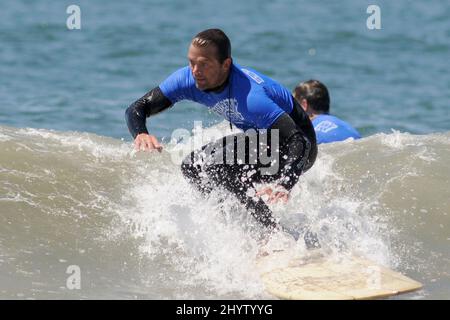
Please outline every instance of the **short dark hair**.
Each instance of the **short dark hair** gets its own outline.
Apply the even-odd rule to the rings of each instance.
[[[231,58],[231,45],[230,41],[228,37],[222,30],[218,29],[209,29],[202,31],[196,35],[193,39],[191,43],[195,46],[200,47],[207,47],[211,45],[211,44],[215,46],[217,50],[217,58],[220,63],[223,63],[227,58]]]
[[[330,100],[329,93],[327,88],[324,84],[317,80],[309,80],[299,84],[294,90],[294,98],[300,103],[302,99],[306,99],[309,105],[316,113],[325,114],[329,114],[330,104]]]

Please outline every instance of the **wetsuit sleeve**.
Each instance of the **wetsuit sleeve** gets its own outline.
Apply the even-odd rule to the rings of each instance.
[[[291,190],[298,180],[303,168],[304,164],[308,161],[309,153],[311,149],[311,142],[306,138],[304,134],[291,117],[284,112],[274,123],[271,127],[272,130],[277,129],[279,130],[280,152],[280,164],[282,165],[281,172],[281,177],[278,183],[286,189]]]
[[[137,100],[128,107],[125,113],[125,116],[128,128],[134,139],[137,135],[143,133],[148,133],[146,126],[146,118],[152,115],[154,115],[172,106],[172,102],[166,97],[164,95],[159,87],[157,87],[147,92],[144,96]]]

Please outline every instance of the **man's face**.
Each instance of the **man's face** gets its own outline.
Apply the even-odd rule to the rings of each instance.
[[[195,46],[191,44],[189,48],[188,55],[189,65],[196,83],[196,87],[200,90],[205,90],[214,88],[221,85],[226,79],[231,61],[229,58],[225,60],[223,64],[218,61],[215,47],[210,45],[210,46],[204,48]]]

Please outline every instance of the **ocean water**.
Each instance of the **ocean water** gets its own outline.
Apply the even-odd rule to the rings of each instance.
[[[329,1],[318,3],[303,1],[228,1],[219,6],[214,1],[107,1],[76,1],[81,10],[81,30],[67,30],[66,23],[68,2],[4,0],[0,14],[0,298],[27,299],[105,298],[120,299],[269,298],[254,270],[258,247],[252,231],[259,228],[231,198],[225,202],[225,215],[221,214],[215,202],[201,199],[184,180],[175,159],[179,151],[188,148],[188,142],[175,143],[171,136],[175,129],[193,130],[195,121],[201,121],[206,136],[228,125],[203,107],[186,101],[148,121],[150,131],[164,141],[164,153],[134,153],[124,119],[125,107],[186,63],[186,52],[191,37],[204,28],[221,27],[232,40],[234,58],[239,64],[257,69],[292,89],[298,82],[315,77],[329,86],[332,112],[357,127],[364,139],[320,146],[317,164],[298,181],[287,206],[273,206],[275,214],[287,224],[308,219],[329,254],[356,253],[399,271],[425,284],[422,290],[397,297],[404,299],[448,299],[450,295],[450,80],[448,59],[450,51],[450,4],[446,1],[415,2],[399,1]],[[366,8],[373,3],[381,8],[381,30],[368,30]],[[81,271],[81,290],[68,290],[68,267],[76,265]]]

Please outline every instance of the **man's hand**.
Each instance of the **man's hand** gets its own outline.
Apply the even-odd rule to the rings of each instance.
[[[255,195],[260,197],[264,195],[268,195],[269,197],[268,201],[267,201],[269,204],[274,203],[278,203],[276,202],[281,201],[286,204],[289,198],[289,193],[286,189],[281,186],[277,186],[274,190],[272,187],[267,187],[260,190]]]
[[[156,137],[152,135],[150,135],[146,133],[142,133],[138,135],[137,135],[134,142],[135,148],[138,151],[142,150],[144,151],[148,151],[157,150],[161,152],[163,147],[159,143]]]

